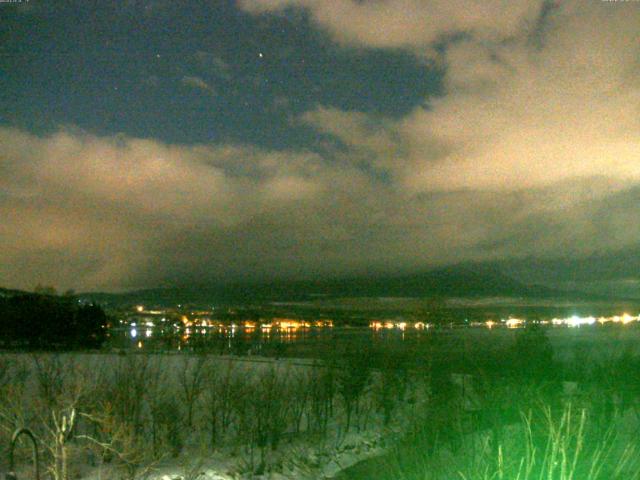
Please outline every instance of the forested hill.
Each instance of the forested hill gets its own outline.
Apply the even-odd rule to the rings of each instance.
[[[30,293],[25,291],[13,289],[9,289],[0,287],[0,298],[5,298],[14,296],[19,295],[24,295]]]
[[[5,348],[55,349],[96,348],[102,344],[105,338],[108,319],[101,307],[93,304],[81,304],[76,297],[44,295],[5,289],[0,289],[0,347]]]

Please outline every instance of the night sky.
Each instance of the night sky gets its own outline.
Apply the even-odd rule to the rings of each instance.
[[[31,289],[39,283],[80,290],[114,290],[250,279],[303,278],[412,271],[468,261],[499,262],[524,275],[586,281],[638,282],[640,267],[640,2],[588,0],[204,0],[200,1],[142,0],[102,1],[24,0],[20,3],[0,2],[0,286]]]

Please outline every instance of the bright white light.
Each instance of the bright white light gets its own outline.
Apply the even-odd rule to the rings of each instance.
[[[627,313],[624,313],[622,316],[622,323],[625,324],[629,323],[635,320],[637,318],[633,317]]]
[[[581,325],[581,319],[578,317],[574,315],[566,320],[566,324],[571,327],[577,327]]]
[[[517,328],[523,325],[524,324],[524,320],[516,318],[509,318],[506,322],[506,326],[509,328]]]
[[[137,330],[134,328],[132,328],[130,332],[130,334],[132,338],[136,338],[137,336]]]

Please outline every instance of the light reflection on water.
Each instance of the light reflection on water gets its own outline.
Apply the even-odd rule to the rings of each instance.
[[[280,328],[270,324],[184,327],[177,327],[173,325],[139,328],[132,325],[111,330],[107,348],[127,350],[159,351],[199,351],[222,354],[280,356],[317,356],[330,355],[341,348],[356,351],[360,348],[398,346],[404,349],[433,340],[436,332],[437,342],[445,342],[448,348],[467,348],[465,342],[487,341],[496,345],[518,334],[518,330],[508,323],[496,322],[485,322],[467,327],[434,329],[426,325],[400,323],[396,325],[387,322],[358,327],[321,327],[309,324],[309,326]],[[625,322],[626,317],[620,316],[621,321],[601,322],[599,318],[595,323],[576,328],[571,325],[557,326],[557,322],[548,322],[545,328],[547,335],[555,346],[596,344],[601,345],[629,343],[640,349],[640,321]]]
[[[321,327],[311,326],[304,328],[276,328],[272,326],[258,328],[230,327],[225,328],[215,327],[181,328],[177,329],[172,326],[164,327],[146,327],[144,334],[134,327],[127,327],[112,329],[108,347],[119,349],[141,349],[153,351],[196,349],[222,353],[255,354],[270,354],[286,346],[307,347],[312,348],[319,345],[329,345],[343,342],[350,343],[355,340],[364,342],[389,341],[404,341],[410,338],[419,338],[424,332],[417,330],[410,332],[400,329],[375,330],[369,327]]]

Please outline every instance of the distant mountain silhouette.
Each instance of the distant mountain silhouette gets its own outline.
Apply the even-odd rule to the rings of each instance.
[[[392,276],[377,275],[306,281],[296,281],[282,280],[150,289],[114,294],[106,293],[87,293],[80,296],[102,304],[118,305],[139,303],[165,305],[187,304],[234,303],[309,300],[320,296],[332,298],[367,297],[498,297],[553,298],[585,298],[585,293],[561,291],[538,285],[528,285],[511,278],[489,264],[453,266],[419,273]]]

